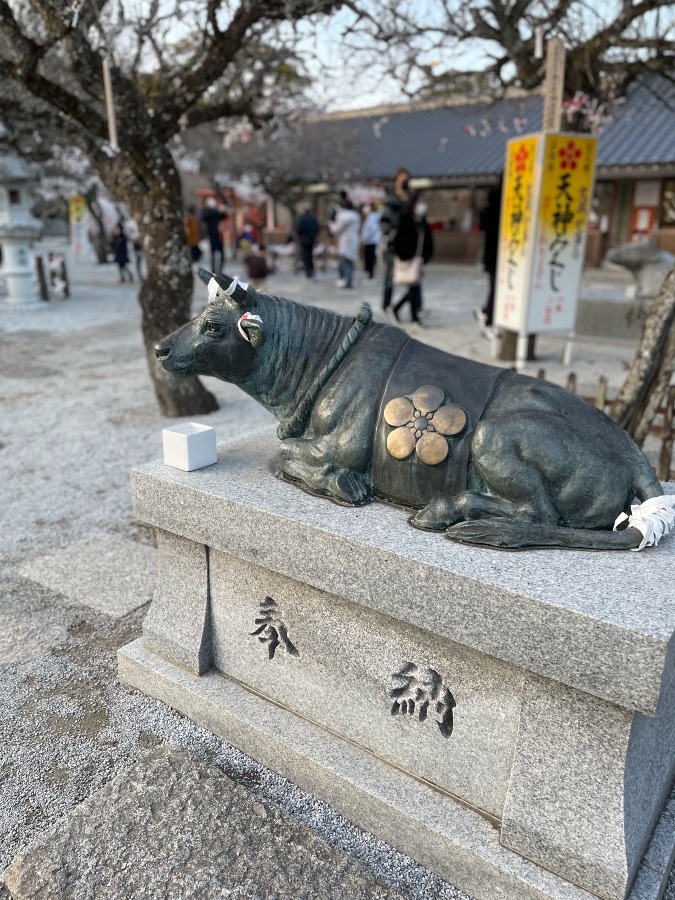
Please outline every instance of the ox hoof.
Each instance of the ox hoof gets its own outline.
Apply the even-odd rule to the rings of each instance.
[[[410,520],[412,525],[421,529],[436,531],[443,531],[449,527],[457,518],[456,511],[450,502],[443,498],[439,498],[430,502]]]
[[[500,521],[477,521],[471,520],[458,523],[447,529],[446,536],[451,540],[462,543],[476,545],[490,546],[501,549],[517,549],[523,545],[518,539],[512,528],[507,523]]]
[[[371,489],[365,477],[361,474],[345,470],[341,470],[334,475],[330,480],[329,490],[334,497],[347,503],[355,505],[359,505],[368,501],[371,497]]]

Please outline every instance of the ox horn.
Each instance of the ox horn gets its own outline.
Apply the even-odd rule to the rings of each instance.
[[[201,280],[210,287],[214,281],[218,288],[217,293],[213,296],[209,293],[211,301],[216,298],[223,299],[223,295],[230,298],[241,307],[245,307],[250,304],[251,298],[248,292],[248,285],[240,281],[236,278],[232,278],[218,274],[212,273],[205,269],[199,268],[198,273]]]

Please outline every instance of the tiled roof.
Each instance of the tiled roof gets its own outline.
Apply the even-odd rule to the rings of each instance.
[[[612,121],[605,126],[600,135],[598,161],[600,166],[638,166],[658,164],[662,165],[675,164],[675,84],[659,78],[650,82],[636,83],[623,104],[615,106]]]
[[[325,128],[344,129],[358,145],[360,164],[359,176],[365,179],[389,179],[397,168],[406,167],[417,177],[457,179],[463,181],[493,176],[502,171],[506,141],[520,133],[536,132],[541,126],[543,99],[539,94],[521,98],[427,109],[398,111],[392,108],[374,115],[359,114],[325,122]],[[616,106],[613,120],[606,125],[600,136],[598,162],[601,167],[675,163],[675,85],[659,81],[658,93],[643,84],[637,84],[623,103]]]

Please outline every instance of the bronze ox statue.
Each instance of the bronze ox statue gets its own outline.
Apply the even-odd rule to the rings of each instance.
[[[200,270],[200,276],[208,285],[209,303],[199,316],[157,344],[156,355],[166,369],[180,376],[211,375],[235,384],[272,412],[279,421],[279,473],[311,490],[350,504],[364,504],[375,497],[419,510],[410,521],[419,528],[444,531],[453,541],[511,549],[542,546],[599,549],[632,549],[657,540],[674,522],[672,498],[665,497],[651,465],[628,435],[599,410],[560,387],[507,370],[463,359],[418,342],[396,327],[373,322],[367,305],[355,319],[260,292],[237,281]],[[656,525],[640,525],[646,517],[639,511],[623,530],[612,530],[617,518],[628,513],[635,498],[656,510]]]

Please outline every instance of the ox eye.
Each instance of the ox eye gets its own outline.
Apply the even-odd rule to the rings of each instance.
[[[223,325],[213,322],[207,322],[204,327],[204,333],[211,336],[217,336],[221,333]]]

